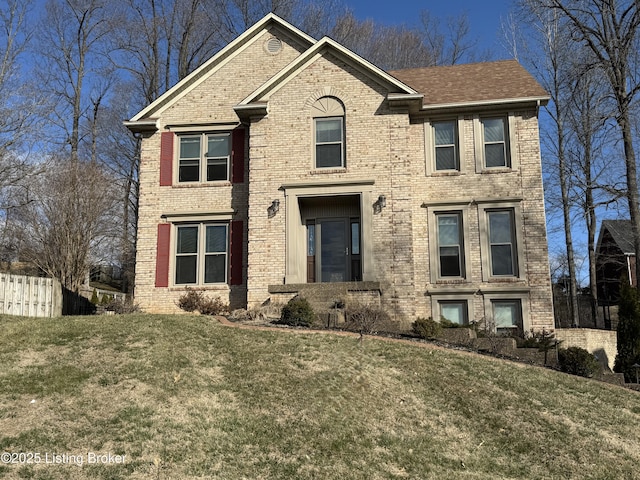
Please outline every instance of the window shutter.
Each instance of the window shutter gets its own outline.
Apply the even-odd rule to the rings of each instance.
[[[230,285],[241,285],[243,282],[242,274],[243,270],[243,220],[231,221],[230,248]]]
[[[156,287],[168,287],[169,283],[169,272],[170,250],[170,240],[171,224],[158,224],[157,237],[156,275],[155,284]]]
[[[232,131],[232,183],[243,183],[244,181],[245,144],[245,127],[238,127]]]
[[[173,132],[162,132],[161,135],[160,169],[160,186],[171,186],[172,184],[173,148],[174,136]]]

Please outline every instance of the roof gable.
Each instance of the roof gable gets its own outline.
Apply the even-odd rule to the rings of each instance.
[[[388,73],[372,64],[328,37],[324,37],[312,46],[268,81],[261,86],[239,104],[237,110],[241,110],[250,105],[264,105],[270,95],[279,89],[317,59],[328,54],[332,55],[338,58],[381,85],[389,89],[391,94],[415,96],[419,95],[417,91],[402,82]]]
[[[460,104],[485,104],[506,103],[511,101],[539,100],[545,103],[549,100],[549,95],[534,78],[515,60],[500,61],[446,66],[415,68],[391,71],[390,74],[424,94],[423,104],[425,108],[452,106]]]
[[[635,252],[633,242],[632,225],[630,220],[603,220],[601,226],[597,249],[599,252],[604,237],[604,233],[608,232],[615,243],[625,255],[635,255]]]
[[[224,65],[238,54],[262,32],[266,29],[275,26],[286,32],[290,36],[304,45],[309,47],[317,41],[271,12],[216,54],[133,117],[130,122],[139,122],[165,109]]]

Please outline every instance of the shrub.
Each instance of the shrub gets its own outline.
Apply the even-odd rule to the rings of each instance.
[[[570,347],[566,349],[558,349],[558,357],[560,369],[564,372],[589,378],[600,372],[602,367],[594,356],[585,349],[580,347]]]
[[[463,325],[453,322],[442,316],[440,317],[440,321],[439,323],[442,328],[463,328],[468,327],[467,325]]]
[[[640,300],[637,289],[629,285],[628,281],[624,280],[621,286],[618,315],[619,321],[617,328],[617,353],[614,366],[614,372],[623,373],[627,382],[635,381],[635,370],[632,365],[640,362]]]
[[[426,318],[419,317],[412,325],[412,331],[421,338],[426,339],[433,339],[438,337],[441,333],[442,329],[442,325],[434,320],[430,317]]]
[[[312,325],[315,317],[312,307],[306,299],[299,296],[296,296],[289,301],[282,309],[280,319],[278,323],[291,326],[302,326],[307,327]]]
[[[124,300],[114,299],[105,306],[105,310],[114,312],[117,314],[127,314],[136,313],[141,310],[137,304],[133,303],[132,299],[128,298]]]
[[[345,308],[346,330],[359,332],[362,340],[364,335],[369,335],[374,333],[390,322],[390,317],[387,312],[377,305],[356,303],[349,303]]]
[[[228,312],[228,307],[219,297],[211,298],[207,296],[201,291],[195,290],[187,287],[184,294],[178,299],[178,307],[188,312],[192,312],[197,311],[204,315],[220,315]]]

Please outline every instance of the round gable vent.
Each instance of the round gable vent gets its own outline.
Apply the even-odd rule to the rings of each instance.
[[[276,54],[280,52],[282,49],[282,43],[278,38],[272,37],[266,42],[266,43],[265,47],[268,53],[272,54]]]

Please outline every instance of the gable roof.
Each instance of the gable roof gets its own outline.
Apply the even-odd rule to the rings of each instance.
[[[600,249],[600,245],[605,231],[608,231],[617,245],[625,255],[635,255],[635,251],[633,242],[632,225],[630,220],[604,220],[602,221],[598,244],[598,250]]]
[[[453,106],[459,104],[489,104],[528,100],[546,103],[549,99],[549,95],[533,77],[515,60],[500,61],[446,66],[416,68],[391,71],[389,73],[424,95],[423,107],[434,107]]]
[[[218,69],[252,39],[265,29],[273,25],[282,27],[288,34],[308,47],[314,44],[316,40],[279,17],[272,12],[264,17],[216,54],[133,117],[129,123],[135,123],[147,118],[174,101],[196,84],[203,80],[210,74]]]
[[[328,52],[344,61],[376,82],[389,88],[396,94],[422,97],[417,91],[396,78],[328,37],[324,37],[313,45],[250,95],[240,102],[239,109],[263,101],[272,93],[285,84],[301,70]]]

